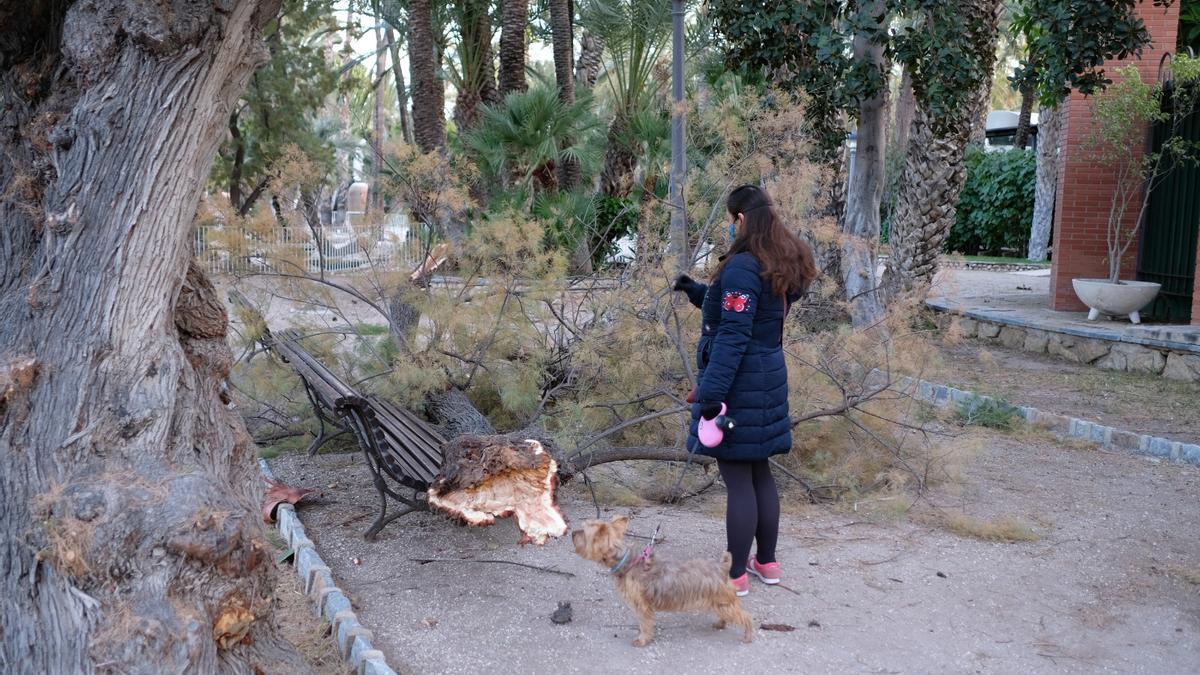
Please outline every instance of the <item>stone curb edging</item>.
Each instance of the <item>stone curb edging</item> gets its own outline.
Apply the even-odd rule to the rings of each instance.
[[[348,598],[335,584],[329,568],[320,557],[292,505],[284,503],[277,506],[277,530],[294,553],[294,568],[306,595],[312,603],[316,615],[328,622],[339,653],[347,663],[353,667],[355,675],[397,675],[389,666],[382,652],[374,648],[372,643],[373,633],[360,624]],[[275,479],[265,460],[259,459],[260,470],[266,478]]]
[[[1029,406],[1013,406],[1019,409],[1027,423],[1045,428],[1062,437],[1082,439],[1093,442],[1105,448],[1200,466],[1200,445],[1181,442],[1155,436],[1135,433],[1070,416],[1048,413]],[[902,389],[909,390],[913,397],[941,408],[974,399],[984,401],[997,401],[994,397],[910,377],[900,377],[896,382]]]

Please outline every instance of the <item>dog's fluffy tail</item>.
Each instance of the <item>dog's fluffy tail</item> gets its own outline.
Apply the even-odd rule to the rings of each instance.
[[[723,570],[727,575],[730,570],[732,562],[732,554],[727,551],[723,553],[720,563]]]

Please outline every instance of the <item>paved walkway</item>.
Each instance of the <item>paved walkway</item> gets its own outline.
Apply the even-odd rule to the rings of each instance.
[[[935,308],[997,323],[1039,329],[1114,342],[1122,342],[1178,351],[1200,353],[1200,326],[1153,324],[1134,325],[1125,320],[1109,320],[1087,321],[1085,313],[1049,310],[1049,269],[1024,272],[999,272],[955,269],[943,269],[937,276],[927,304]]]

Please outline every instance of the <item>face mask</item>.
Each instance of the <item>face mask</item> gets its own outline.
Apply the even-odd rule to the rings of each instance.
[[[730,223],[728,233],[729,231],[729,236],[730,240],[736,239],[736,223]]]

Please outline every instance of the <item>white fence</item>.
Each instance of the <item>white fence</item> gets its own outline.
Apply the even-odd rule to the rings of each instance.
[[[406,217],[398,216],[381,225],[354,227],[352,218],[345,219],[352,224],[345,226],[321,228],[316,238],[308,227],[276,227],[260,232],[215,225],[198,227],[194,229],[196,258],[209,274],[240,274],[269,271],[316,274],[323,268],[325,272],[344,272],[367,268],[371,265],[412,269],[423,257],[424,243],[418,233],[410,230]]]

